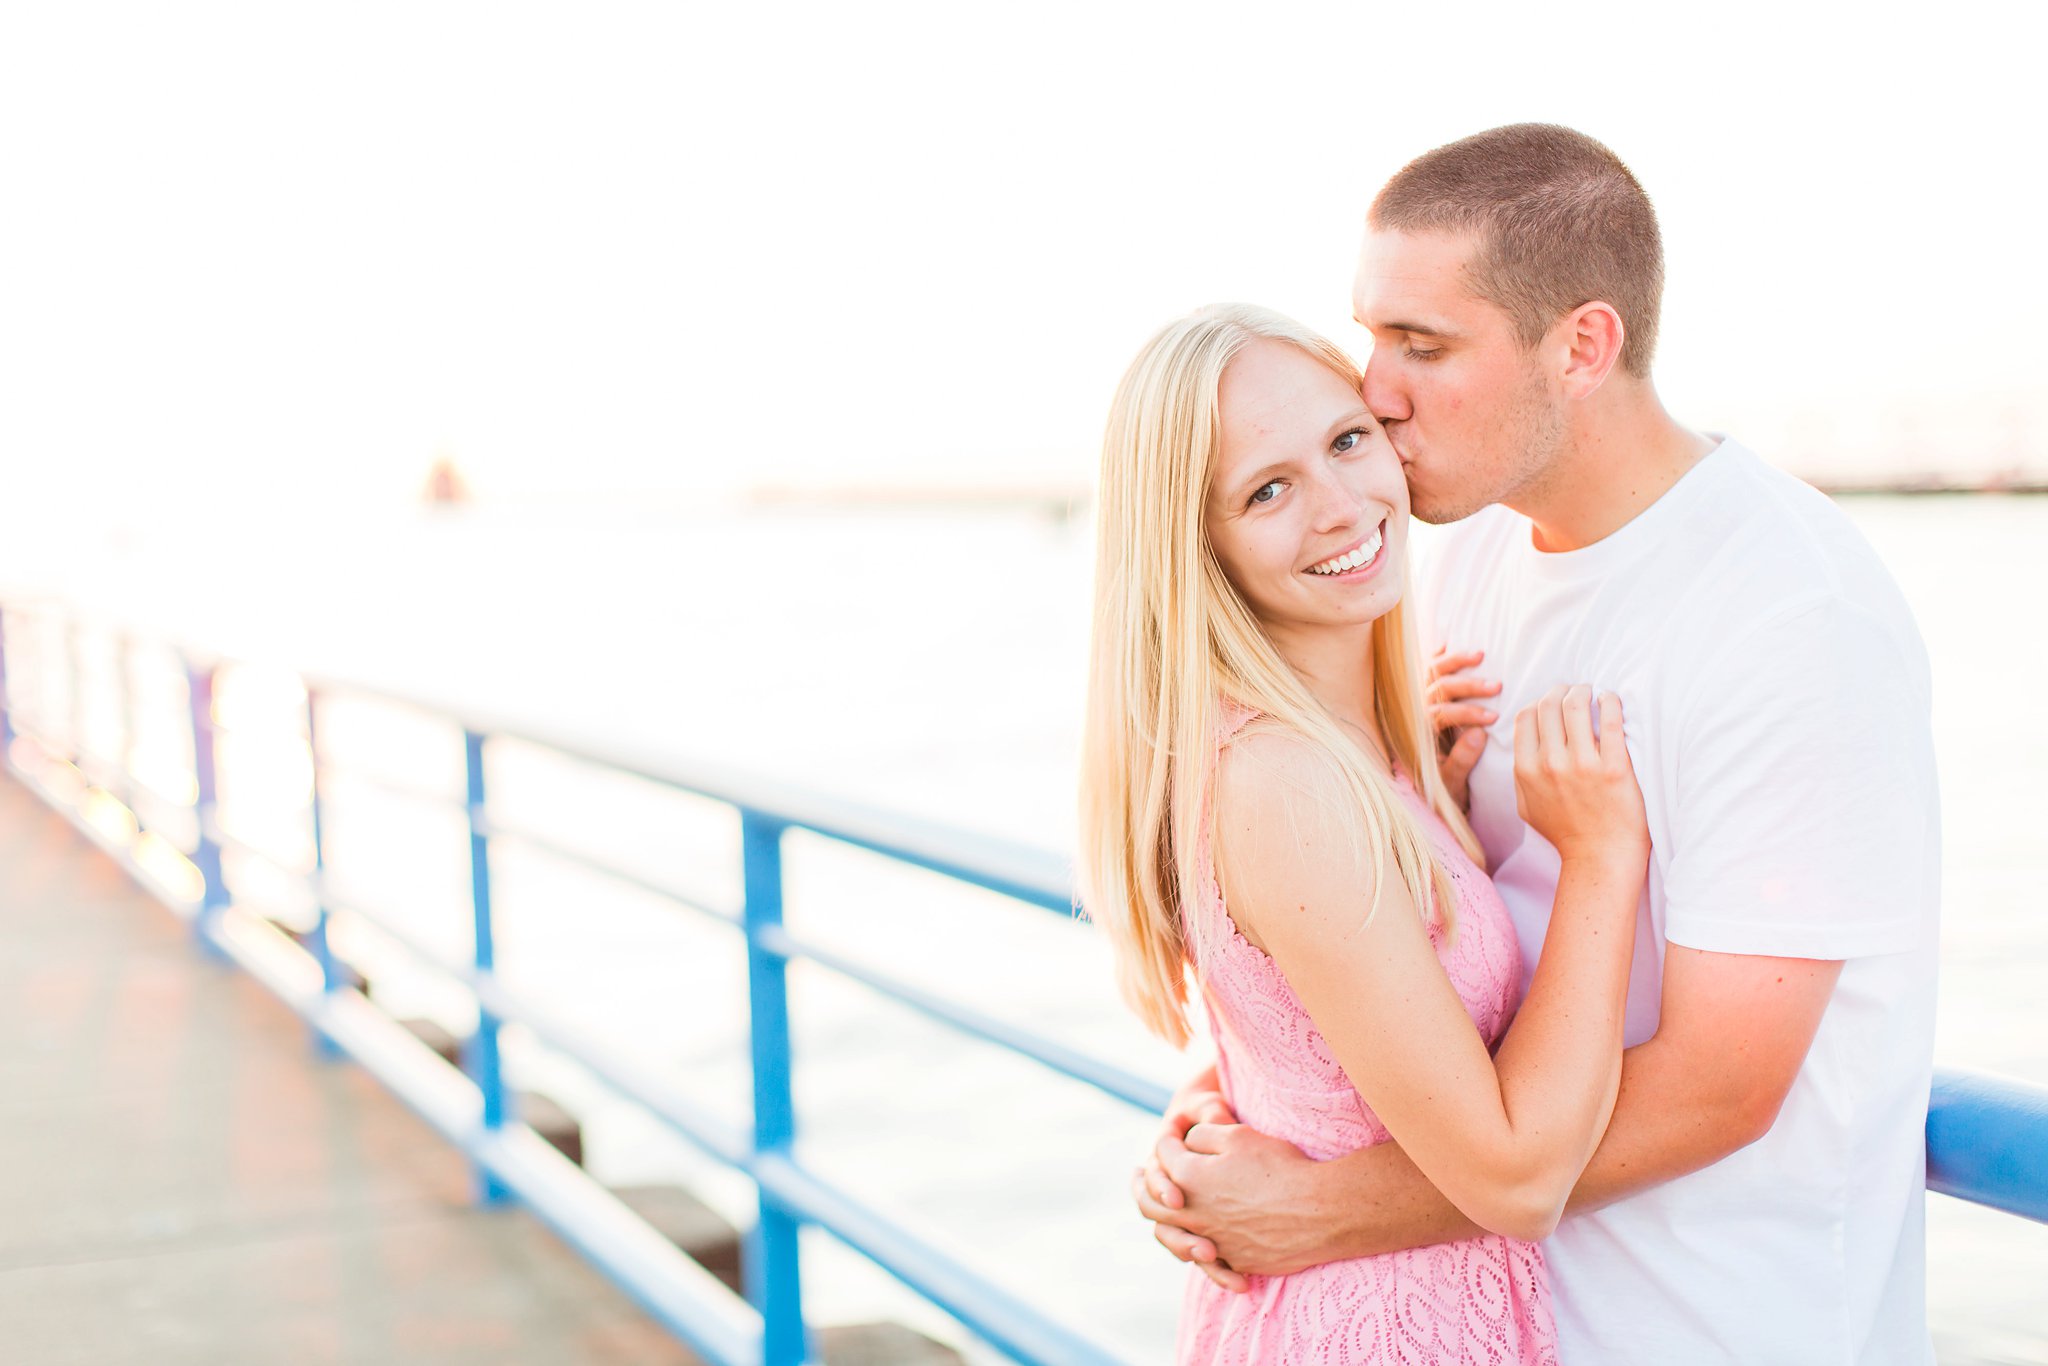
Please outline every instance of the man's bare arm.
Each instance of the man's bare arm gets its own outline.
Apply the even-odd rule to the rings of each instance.
[[[1805,1057],[1840,972],[1840,962],[1711,953],[1669,945],[1659,1034],[1624,1054],[1620,1092],[1605,1136],[1573,1192],[1568,1211],[1585,1212],[1714,1163],[1767,1133]],[[1385,1143],[1323,1164],[1311,1161],[1292,1146],[1239,1126],[1200,1125],[1181,1139],[1163,1135],[1154,1166],[1133,1189],[1163,1244],[1185,1259],[1210,1252],[1238,1271],[1273,1275],[1333,1260],[1473,1236],[1483,1231],[1457,1213],[1395,1145]],[[1186,1200],[1179,1208],[1165,1202],[1177,1194]]]

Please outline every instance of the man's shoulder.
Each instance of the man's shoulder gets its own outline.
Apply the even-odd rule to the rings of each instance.
[[[1696,505],[1671,550],[1683,557],[1687,585],[1667,624],[1694,696],[1714,695],[1760,705],[1762,697],[1798,698],[1788,681],[1801,671],[1835,679],[1864,677],[1871,668],[1897,673],[1925,692],[1927,658],[1909,604],[1877,552],[1846,512],[1823,493],[1732,442],[1715,456],[1714,485]]]
[[[1723,605],[1723,630],[1739,629],[1744,618],[1757,626],[1810,611],[1844,611],[1870,618],[1903,633],[1912,631],[1911,612],[1887,567],[1850,516],[1828,496],[1731,439],[1713,456],[1712,483],[1692,510],[1680,542],[1695,561],[1696,585]]]

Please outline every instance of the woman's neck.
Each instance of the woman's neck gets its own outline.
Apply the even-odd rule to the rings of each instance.
[[[1386,762],[1389,751],[1379,723],[1376,701],[1373,641],[1370,628],[1350,627],[1270,634],[1276,648],[1316,699],[1372,754]]]

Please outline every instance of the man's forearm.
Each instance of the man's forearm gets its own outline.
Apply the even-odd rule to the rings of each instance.
[[[1624,1054],[1621,1085],[1609,1127],[1567,1204],[1568,1213],[1587,1212],[1712,1164],[1756,1138],[1756,1117],[1729,1097],[1704,1096],[1654,1039]],[[1328,1241],[1322,1261],[1373,1255],[1480,1235],[1487,1232],[1460,1213],[1397,1146],[1389,1142],[1320,1164],[1321,1204],[1328,1212]]]

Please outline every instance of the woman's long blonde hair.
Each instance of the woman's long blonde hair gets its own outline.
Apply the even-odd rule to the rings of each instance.
[[[1233,304],[1212,306],[1164,327],[1142,350],[1119,385],[1106,429],[1099,487],[1094,621],[1083,749],[1079,872],[1084,908],[1111,936],[1122,994],[1151,1030],[1177,1045],[1189,1039],[1186,974],[1192,952],[1182,907],[1202,894],[1198,854],[1225,700],[1260,713],[1259,727],[1300,735],[1331,759],[1358,806],[1361,842],[1372,878],[1366,915],[1378,907],[1385,849],[1417,906],[1448,919],[1453,893],[1421,825],[1399,799],[1386,777],[1283,659],[1217,561],[1205,535],[1204,504],[1220,441],[1218,397],[1222,376],[1242,347],[1259,338],[1289,343],[1359,388],[1358,366],[1326,339],[1269,309]],[[1479,848],[1441,780],[1422,690],[1420,658],[1408,612],[1398,605],[1370,626],[1377,719],[1396,760],[1477,861]]]

